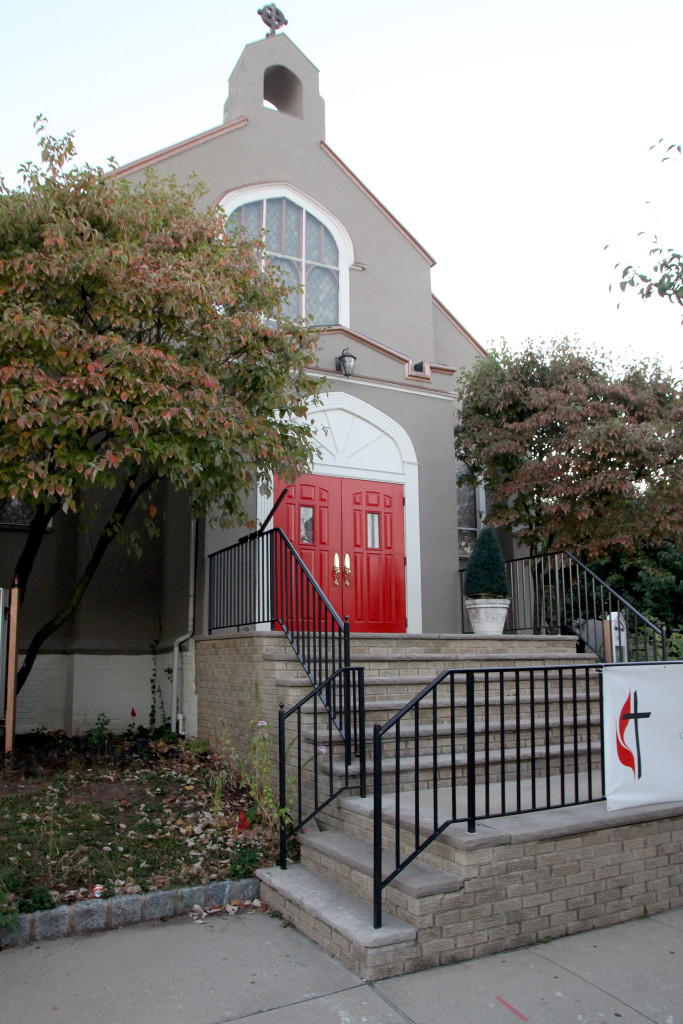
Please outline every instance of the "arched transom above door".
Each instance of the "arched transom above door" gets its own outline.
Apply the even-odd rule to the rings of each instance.
[[[406,482],[406,475],[412,476],[411,468],[417,473],[417,461],[413,445],[404,428],[372,406],[352,396],[340,392],[324,395],[321,404],[311,411],[310,418],[316,425],[316,442],[321,454],[315,461],[314,471],[359,478]]]

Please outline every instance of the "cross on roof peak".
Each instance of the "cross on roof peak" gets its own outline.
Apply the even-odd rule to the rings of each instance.
[[[273,36],[276,34],[277,30],[288,24],[288,22],[283,13],[275,4],[268,4],[257,12],[263,21],[270,29],[268,35]]]

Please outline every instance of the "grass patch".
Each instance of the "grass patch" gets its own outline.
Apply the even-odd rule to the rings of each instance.
[[[155,734],[141,728],[115,738],[101,727],[78,739],[59,733],[20,737],[15,758],[0,768],[0,922],[19,912],[39,910],[91,897],[94,886],[102,886],[102,897],[250,876],[255,867],[275,862],[278,838],[272,816],[261,812],[241,778],[239,767],[195,742]]]

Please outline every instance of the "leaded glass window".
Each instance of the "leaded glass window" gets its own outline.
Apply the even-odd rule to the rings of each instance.
[[[339,323],[339,250],[331,232],[312,214],[285,197],[275,197],[243,204],[230,215],[233,222],[244,227],[247,234],[257,238],[265,231],[266,257],[270,264],[278,267],[288,285],[301,290],[290,295],[287,311],[291,317],[311,318],[314,325],[333,325]]]

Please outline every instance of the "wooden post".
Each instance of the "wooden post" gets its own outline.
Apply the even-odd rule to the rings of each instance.
[[[13,756],[14,752],[16,723],[16,698],[18,647],[18,630],[20,597],[18,583],[16,576],[11,590],[7,658],[5,736],[5,755]]]

